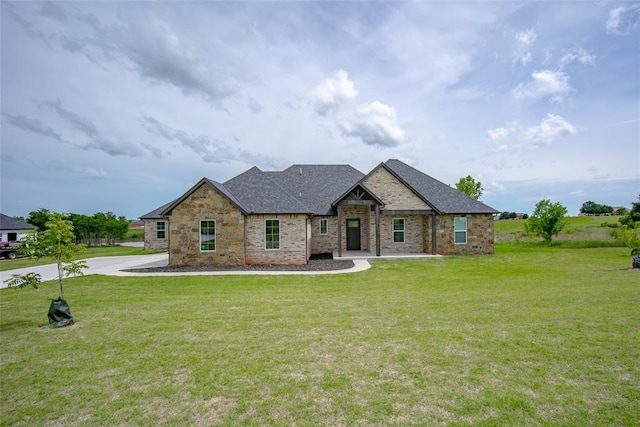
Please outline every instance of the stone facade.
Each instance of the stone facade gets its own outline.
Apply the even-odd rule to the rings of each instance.
[[[164,250],[168,249],[169,241],[169,221],[165,219],[144,219],[144,250]],[[164,222],[165,226],[165,238],[157,238],[158,224],[160,222]]]
[[[374,193],[385,204],[384,209],[391,210],[420,210],[431,209],[428,205],[383,167],[378,167],[364,180],[364,185]]]
[[[245,265],[245,218],[241,211],[228,198],[221,194],[213,187],[204,183],[173,209],[171,219],[169,253],[169,266],[184,265],[201,266],[208,265]],[[200,251],[200,220],[213,220],[216,224],[216,251]]]
[[[437,225],[436,229],[437,237],[437,253],[443,255],[489,255],[494,253],[494,223],[492,214],[477,214],[473,215],[445,215],[437,217]],[[454,239],[454,217],[467,217],[467,240],[466,244],[455,244]]]
[[[381,215],[380,227],[381,239],[381,254],[406,253],[424,253],[424,229],[425,215]],[[394,242],[393,223],[393,219],[404,219],[405,227],[404,238],[404,242]]]
[[[336,216],[315,216],[310,221],[310,248],[311,254],[333,253],[337,248],[337,231],[338,229]],[[320,220],[327,220],[327,234],[320,234]]]
[[[299,215],[247,215],[244,232],[246,256],[246,264],[257,264],[261,265],[278,264],[307,264],[307,235],[307,215],[297,214]],[[279,220],[279,227],[280,249],[266,249],[265,234],[265,223],[267,219]]]

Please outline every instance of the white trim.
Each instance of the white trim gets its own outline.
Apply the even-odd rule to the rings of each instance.
[[[454,245],[466,245],[468,241],[468,218],[466,217],[454,217]],[[458,229],[456,229],[456,220],[464,220],[464,230]],[[456,233],[462,233],[460,232],[464,232],[464,242],[457,242],[456,239]]]
[[[217,224],[216,220],[210,219],[202,219],[200,220],[199,221],[199,251],[202,252],[216,252],[217,248]],[[214,224],[214,232],[213,237],[214,245],[216,249],[210,250],[203,250],[202,247],[202,222],[204,221],[213,222]]]
[[[160,221],[156,221],[156,240],[166,240],[167,236],[167,221],[163,221],[159,220]],[[159,231],[163,231],[164,233],[164,237],[158,237],[158,233]],[[164,226],[165,227],[161,230],[159,230],[158,225],[162,223]]]
[[[392,218],[392,242],[395,244],[402,244],[406,243],[406,219],[404,218]],[[402,220],[402,230],[396,230],[395,227],[395,221],[397,220]],[[398,241],[398,243],[395,239],[395,234],[396,232],[400,233],[401,231],[402,235],[402,241]]]
[[[278,218],[265,218],[264,223],[264,249],[269,251],[274,250],[280,250],[282,246],[281,234],[280,229],[280,219]],[[278,223],[278,247],[276,248],[268,248],[267,245],[267,227],[266,222],[269,221],[277,221]]]
[[[329,233],[328,223],[328,219],[320,219],[319,222],[319,234],[322,235],[328,235]],[[324,221],[325,227],[325,231],[323,234],[322,229],[322,225]]]

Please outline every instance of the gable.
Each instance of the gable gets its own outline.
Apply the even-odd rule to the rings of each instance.
[[[384,203],[384,209],[389,210],[425,210],[431,208],[424,200],[417,195],[401,181],[380,164],[379,166],[366,176],[362,182],[369,189]]]

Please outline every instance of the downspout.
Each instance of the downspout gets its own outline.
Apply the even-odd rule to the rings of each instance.
[[[432,246],[432,255],[437,255],[437,251],[436,224],[437,223],[436,218],[436,214],[435,210],[432,210],[431,216],[431,220]]]
[[[381,254],[380,228],[380,206],[377,204],[375,204],[375,219],[376,241],[376,256],[380,256]]]
[[[342,248],[341,244],[342,238],[342,211],[341,206],[342,205],[338,204],[337,209],[338,237],[338,257],[342,257]]]

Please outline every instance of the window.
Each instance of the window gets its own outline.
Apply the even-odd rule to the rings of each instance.
[[[467,217],[454,217],[454,244],[467,244]]]
[[[266,219],[265,222],[265,249],[280,249],[279,220],[275,219]]]
[[[211,251],[216,251],[216,222],[213,220],[200,220],[200,252]]]
[[[400,218],[396,219],[393,219],[393,242],[396,243],[404,243],[405,241],[405,220]]]
[[[327,219],[321,219],[320,222],[320,233],[321,235],[325,235],[328,234],[328,223]]]
[[[164,221],[158,221],[156,224],[156,238],[159,239],[165,239],[166,237],[166,222]]]

